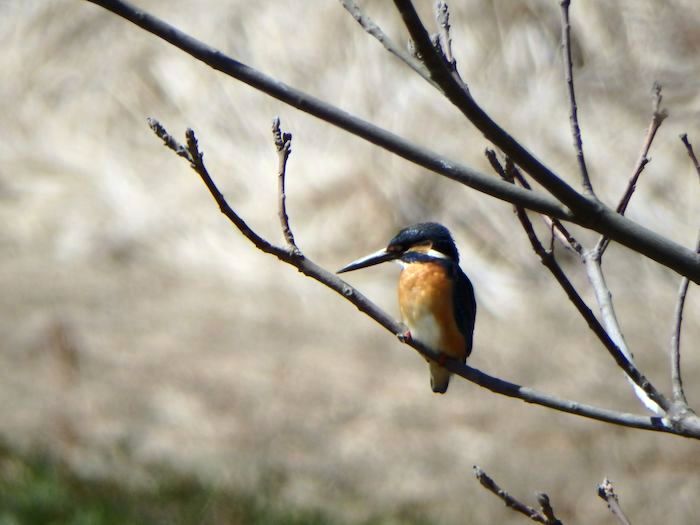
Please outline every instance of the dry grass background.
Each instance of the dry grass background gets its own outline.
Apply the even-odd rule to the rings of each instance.
[[[531,252],[508,206],[443,180],[215,73],[155,38],[84,1],[6,0],[0,3],[0,116],[0,404],[3,438],[21,450],[48,449],[84,475],[149,484],[152,466],[167,465],[224,486],[251,488],[274,480],[283,504],[323,507],[352,522],[377,514],[395,522],[419,514],[436,523],[524,523],[474,482],[470,467],[479,464],[516,495],[532,500],[534,490],[548,491],[561,518],[570,523],[611,523],[594,489],[605,475],[612,479],[633,522],[697,523],[700,457],[697,442],[585,421],[489,394],[466,382],[454,381],[446,397],[431,395],[425,362],[339,298],[254,249],[229,227],[188,165],[164,149],[145,124],[152,115],[179,137],[188,125],[197,130],[209,167],[231,202],[261,233],[278,240],[271,120],[276,114],[294,135],[287,202],[298,242],[308,255],[331,269],[384,244],[397,227],[416,220],[439,219],[454,231],[480,303],[472,365],[502,377],[579,400],[632,411],[641,411],[624,379]],[[700,8],[693,0],[666,2],[629,0],[621,2],[575,2],[572,9],[581,126],[594,184],[607,203],[616,203],[638,154],[650,113],[650,87],[660,80],[671,117],[663,125],[628,215],[689,246],[699,223],[697,181],[677,135],[685,130],[700,148]],[[485,170],[484,141],[449,104],[392,59],[334,1],[200,2],[140,0],[138,4],[195,36],[272,75],[449,156]],[[453,5],[454,46],[459,65],[477,100],[530,149],[577,185],[560,59],[557,1],[473,1]],[[663,389],[669,390],[668,342],[678,277],[667,270],[613,245],[604,263],[623,327],[644,371]],[[690,404],[700,403],[699,296],[691,289],[684,331],[684,363]],[[394,313],[396,269],[387,265],[348,276],[353,283]],[[366,2],[368,12],[398,40],[406,39],[388,2]],[[587,286],[577,261],[562,256],[578,284]],[[418,2],[427,21],[432,2]]]

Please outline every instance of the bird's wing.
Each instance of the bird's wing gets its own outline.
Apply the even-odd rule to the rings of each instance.
[[[466,357],[471,353],[476,312],[476,301],[473,286],[468,278],[457,265],[456,270],[453,299],[454,301],[454,310],[456,318],[456,323],[465,340],[466,352]]]

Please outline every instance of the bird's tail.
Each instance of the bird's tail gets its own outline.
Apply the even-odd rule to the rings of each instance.
[[[429,363],[431,376],[431,387],[433,392],[443,394],[447,391],[451,376],[451,372],[437,363],[431,362]]]

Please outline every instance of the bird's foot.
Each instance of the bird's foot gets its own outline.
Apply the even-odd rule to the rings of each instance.
[[[401,343],[408,343],[412,341],[413,340],[412,335],[409,329],[405,326],[403,326],[403,331],[397,334],[397,337]]]

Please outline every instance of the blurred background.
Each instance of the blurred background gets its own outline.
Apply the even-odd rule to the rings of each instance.
[[[644,412],[619,371],[532,252],[509,206],[436,176],[267,97],[200,64],[178,50],[90,3],[65,0],[3,0],[0,4],[0,116],[0,523],[526,523],[475,482],[471,466],[480,465],[510,492],[535,506],[534,491],[548,492],[560,518],[571,523],[612,523],[595,485],[610,477],[632,522],[694,523],[700,486],[698,443],[682,438],[621,428],[565,415],[492,394],[456,379],[445,397],[431,394],[426,362],[339,297],[251,246],[222,216],[195,173],[152,134],[145,119],[154,116],[178,139],[194,127],[210,171],[232,204],[254,229],[272,241],[281,241],[276,205],[276,156],[269,129],[275,115],[294,136],[288,172],[288,208],[298,243],[309,257],[331,270],[384,245],[397,229],[415,221],[436,220],[450,227],[462,252],[462,266],[475,283],[479,307],[472,365],[493,375],[582,402],[638,413]],[[677,136],[684,131],[700,150],[700,7],[693,0],[574,2],[571,10],[579,113],[589,170],[599,197],[615,206],[637,159],[651,115],[651,87],[659,80],[670,115],[661,128],[627,215],[684,245],[693,245],[700,222],[698,179]],[[447,156],[486,172],[485,141],[445,99],[391,56],[334,1],[137,0],[139,6],[247,64]],[[453,48],[461,72],[481,106],[549,166],[578,188],[561,57],[558,1],[467,1],[452,4]],[[662,391],[670,392],[669,341],[679,276],[613,243],[603,263],[624,333],[643,370]],[[683,330],[683,365],[689,402],[700,404],[700,297],[690,289]],[[386,265],[347,275],[348,280],[396,317],[396,266]],[[399,43],[408,37],[389,1],[362,1],[367,13]],[[559,249],[559,258],[591,306],[594,302],[580,262]],[[434,30],[431,2],[417,2],[425,23]],[[580,240],[591,244],[596,238],[574,229]]]

